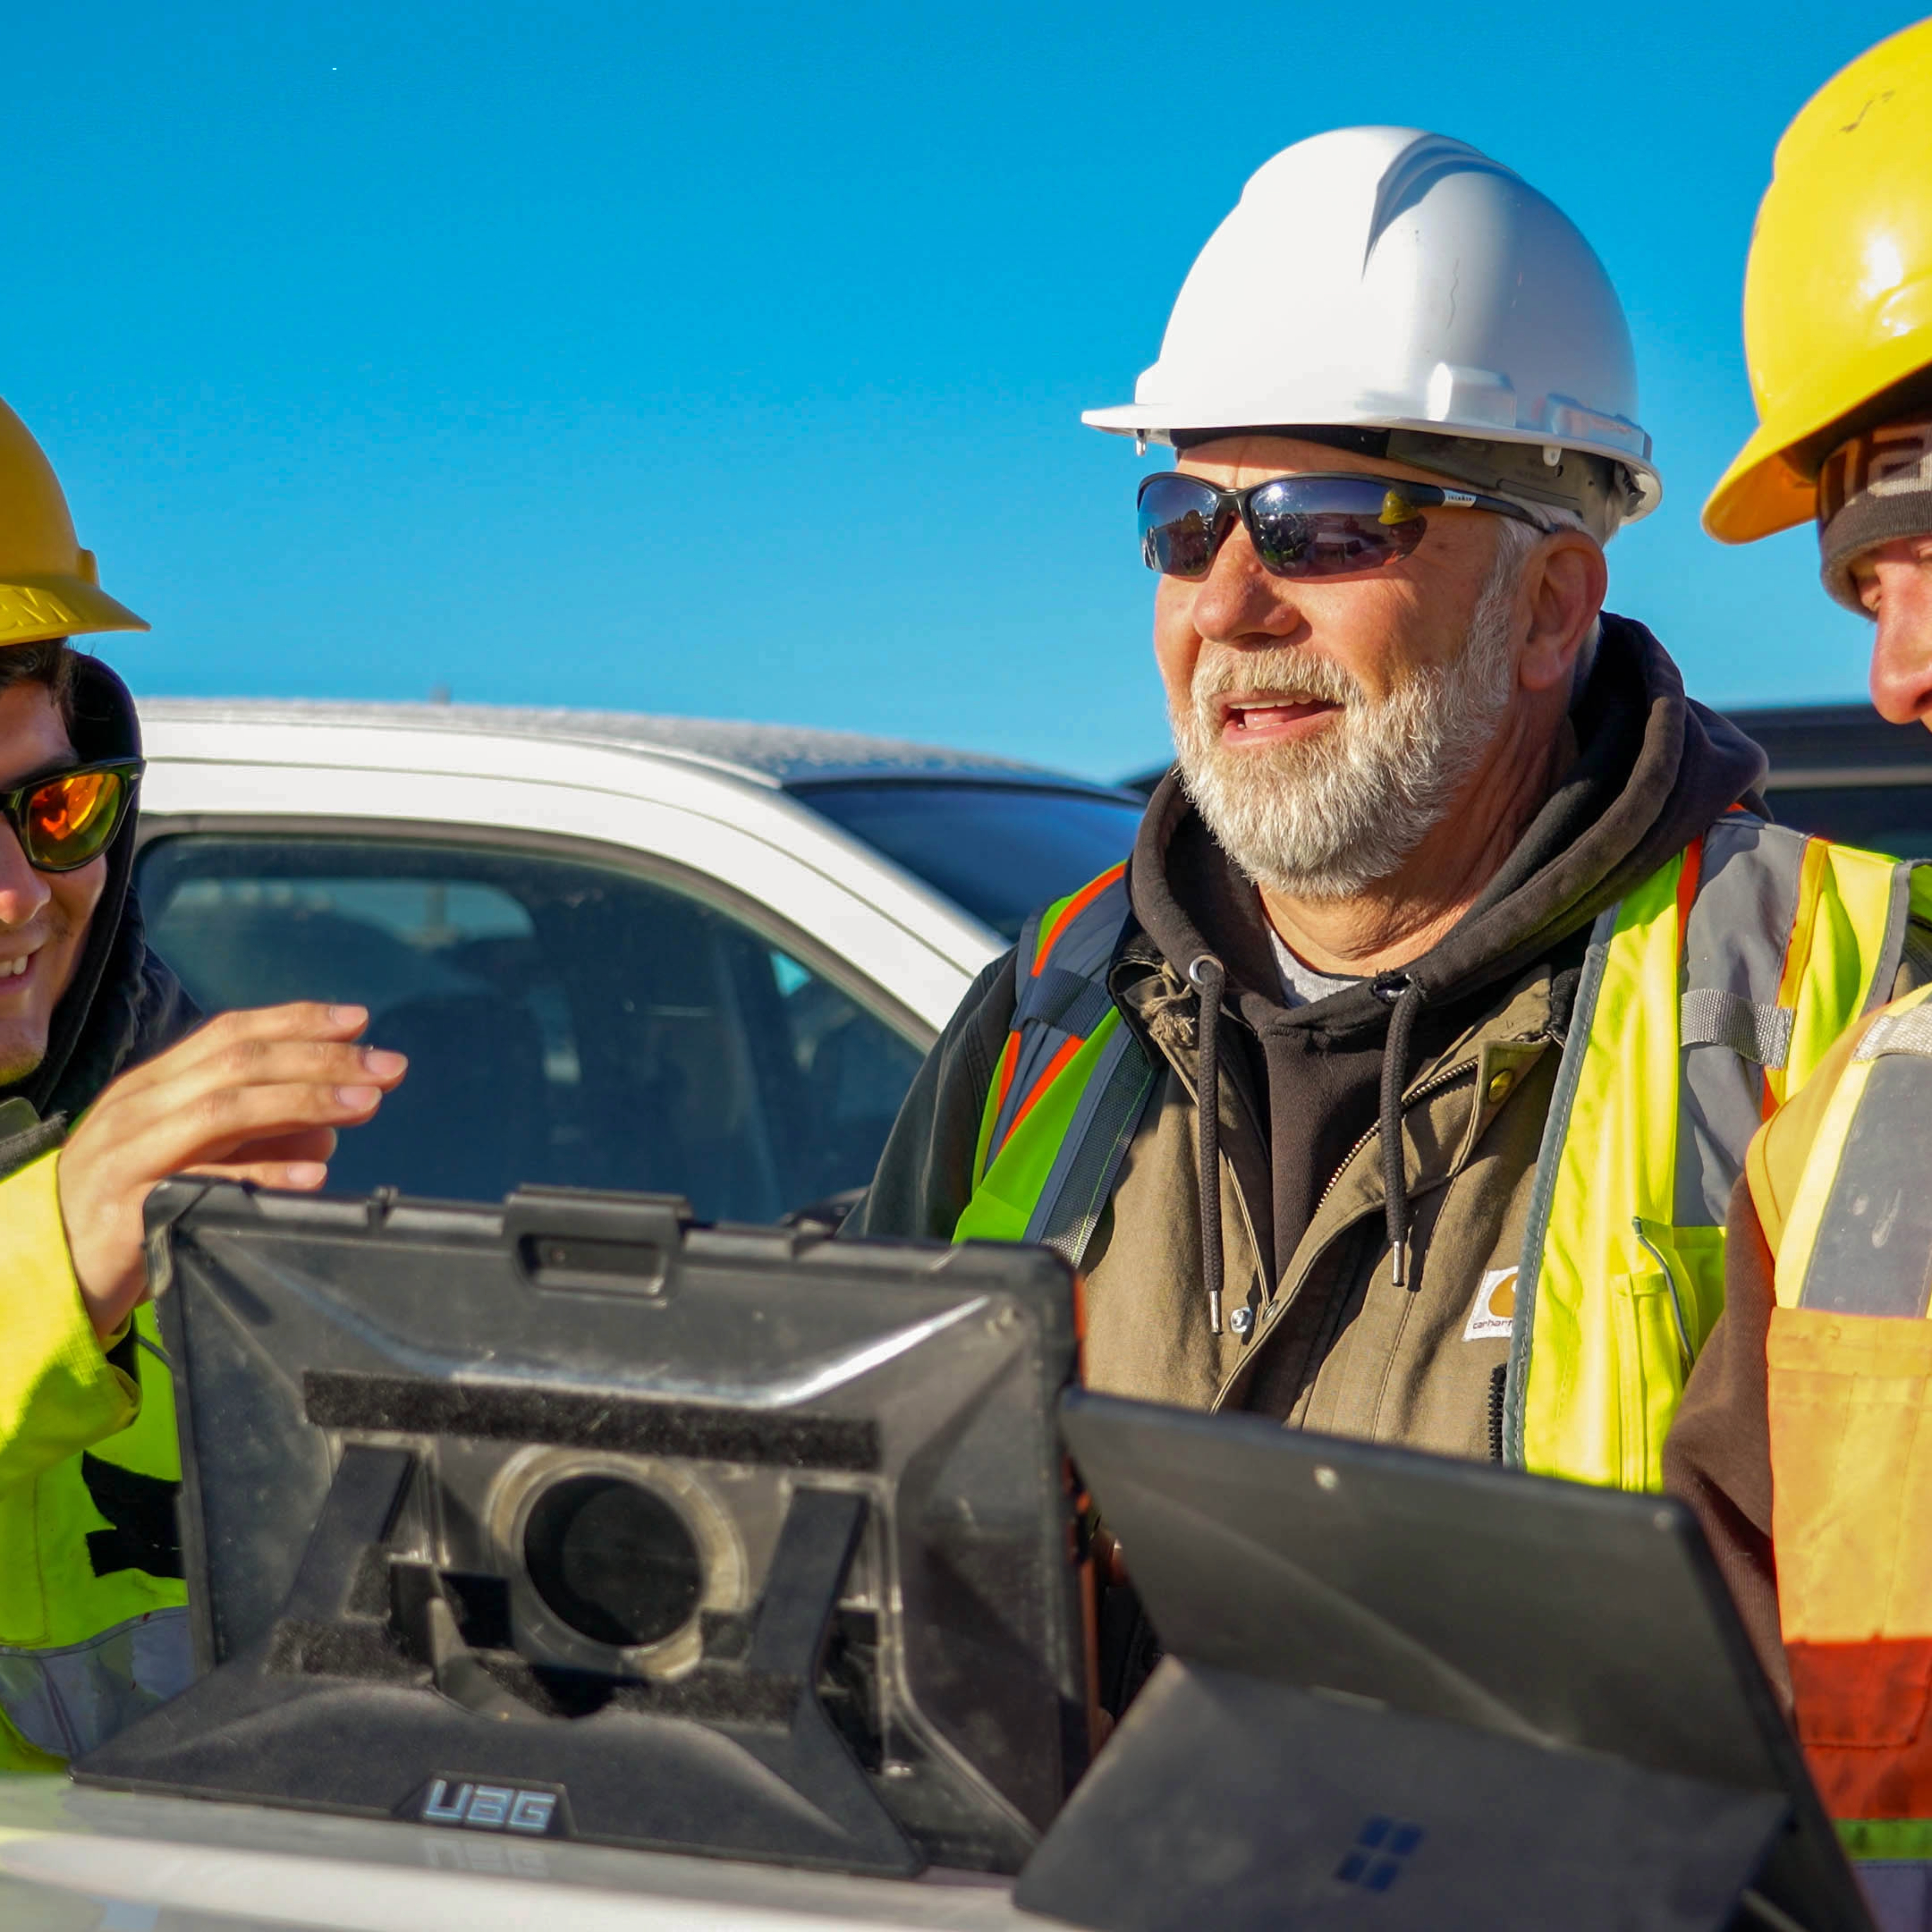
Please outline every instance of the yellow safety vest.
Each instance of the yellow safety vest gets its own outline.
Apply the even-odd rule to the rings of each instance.
[[[1775,1556],[1781,1630],[1792,1672],[1798,1728],[1814,1778],[1850,1849],[1863,1858],[1932,1857],[1932,987],[1909,994],[1877,1016],[1864,1031],[1825,1101],[1778,1240],[1767,1364]]]
[[[1690,1367],[1722,1306],[1724,1225],[1730,1193],[1756,1127],[1851,1022],[1892,994],[1915,890],[1913,866],[1790,831],[1735,810],[1599,918],[1592,932],[1539,1158],[1521,1264],[1504,1407],[1505,1460],[1536,1472],[1639,1490],[1660,1487],[1662,1446]],[[954,1238],[1042,1240],[1078,1266],[1156,1085],[1154,1068],[1106,991],[1106,975],[1129,914],[1123,868],[1116,868],[1030,921],[1017,952],[1015,1021],[983,1108],[972,1192]]]
[[[0,1770],[55,1770],[190,1682],[194,1664],[172,1505],[180,1473],[171,1377],[157,1355],[158,1335],[152,1308],[138,1310],[128,1340],[104,1362],[72,1278],[50,1154],[0,1182],[0,1346],[9,1352],[0,1369]]]

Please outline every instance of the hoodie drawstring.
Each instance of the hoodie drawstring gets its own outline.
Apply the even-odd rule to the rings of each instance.
[[[1216,1336],[1222,1334],[1225,1264],[1222,1247],[1219,1140],[1218,1028],[1226,980],[1224,965],[1214,955],[1203,952],[1189,964],[1188,977],[1199,997],[1200,1013],[1197,1038],[1197,1104],[1199,1166],[1198,1194],[1204,1278],[1207,1290],[1210,1330]]]
[[[1380,1131],[1385,1192],[1387,1238],[1391,1252],[1393,1286],[1406,1286],[1408,1214],[1402,1134],[1402,1095],[1406,1086],[1412,1033],[1426,998],[1421,985],[1399,972],[1378,975],[1372,985],[1377,997],[1392,1004],[1382,1070],[1380,1100]]]
[[[1200,1226],[1203,1268],[1210,1334],[1222,1334],[1225,1261],[1222,1243],[1221,1179],[1220,1169],[1218,1030],[1226,982],[1225,968],[1216,956],[1204,952],[1190,963],[1187,977],[1200,998],[1196,1072]],[[1393,1285],[1407,1286],[1408,1208],[1402,1136],[1402,1103],[1413,1028],[1426,999],[1423,986],[1406,974],[1392,973],[1378,976],[1372,985],[1376,995],[1391,1006],[1381,1077],[1380,1129],[1386,1202],[1387,1238],[1391,1251]]]

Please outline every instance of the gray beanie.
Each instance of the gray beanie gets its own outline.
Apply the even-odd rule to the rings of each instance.
[[[1845,607],[1863,615],[1864,608],[1851,576],[1850,566],[1860,554],[1899,538],[1932,534],[1932,416],[1875,426],[1838,446],[1822,466],[1817,483],[1817,512],[1822,582],[1829,595]]]

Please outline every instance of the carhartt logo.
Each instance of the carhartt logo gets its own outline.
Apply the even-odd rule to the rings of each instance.
[[[487,1832],[506,1832],[527,1837],[560,1835],[562,1821],[559,1814],[560,1794],[555,1790],[489,1784],[449,1778],[433,1779],[416,1815],[421,1822]]]
[[[1375,1892],[1387,1892],[1400,1874],[1405,1862],[1419,1847],[1425,1835],[1423,1826],[1379,1815],[1366,1820],[1359,1832],[1354,1845],[1337,1868],[1334,1876],[1340,1882]]]
[[[1514,1266],[1487,1272],[1482,1278],[1463,1333],[1463,1339],[1468,1341],[1511,1336],[1519,1270]]]

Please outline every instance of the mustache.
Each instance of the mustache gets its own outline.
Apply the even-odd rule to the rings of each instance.
[[[34,950],[38,950],[68,939],[75,930],[74,922],[55,902],[51,902],[22,925],[10,928],[0,927],[0,934],[9,938],[27,938],[37,942]]]
[[[1190,692],[1196,706],[1234,691],[1268,692],[1288,700],[1332,704],[1345,706],[1363,703],[1366,696],[1358,681],[1340,665],[1305,650],[1261,650],[1209,648],[1197,659]]]

